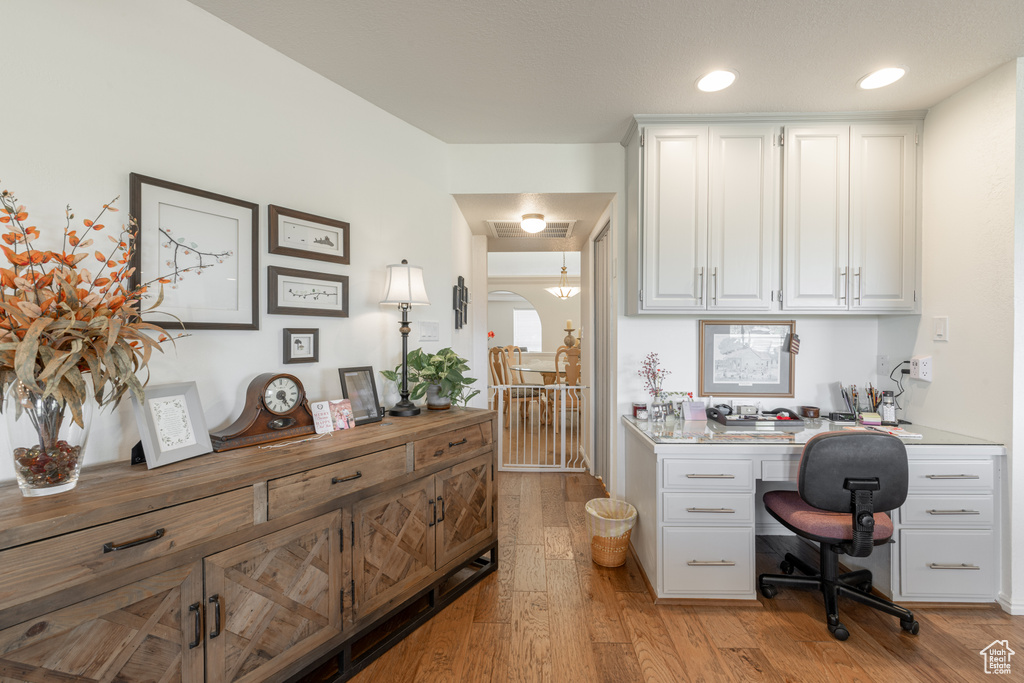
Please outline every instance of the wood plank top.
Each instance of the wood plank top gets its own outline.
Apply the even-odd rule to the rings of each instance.
[[[232,490],[412,442],[440,431],[456,429],[496,419],[494,411],[466,408],[453,408],[446,411],[426,411],[415,417],[388,417],[383,421],[333,433],[318,440],[291,444],[307,437],[201,456],[152,470],[120,461],[84,467],[77,488],[51,497],[23,497],[15,481],[0,485],[0,549],[7,548]]]

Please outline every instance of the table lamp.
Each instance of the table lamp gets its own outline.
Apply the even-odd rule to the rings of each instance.
[[[400,393],[401,399],[388,413],[392,416],[414,416],[421,412],[409,399],[408,378],[408,337],[410,330],[408,316],[409,309],[415,305],[430,305],[425,289],[422,268],[410,265],[404,258],[400,264],[388,265],[384,298],[379,302],[383,304],[397,304],[402,312],[400,332],[402,336],[402,369]]]

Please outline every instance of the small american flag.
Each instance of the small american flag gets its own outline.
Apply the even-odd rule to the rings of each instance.
[[[794,333],[789,335],[789,339],[788,344],[789,352],[794,355],[798,355],[800,347],[800,337]]]

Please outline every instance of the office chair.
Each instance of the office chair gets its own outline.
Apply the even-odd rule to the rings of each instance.
[[[859,570],[843,574],[838,573],[839,554],[866,558],[874,546],[888,542],[893,532],[892,520],[885,512],[898,508],[906,500],[908,485],[908,466],[905,446],[897,437],[880,433],[851,431],[820,434],[809,440],[803,448],[798,478],[798,491],[772,491],[764,494],[763,501],[768,512],[788,529],[801,536],[817,542],[820,547],[820,572],[788,552],[780,566],[783,575],[761,574],[758,581],[761,594],[769,600],[777,594],[776,585],[820,589],[824,597],[828,629],[838,641],[846,640],[850,633],[839,620],[838,596],[844,596],[898,618],[903,629],[914,635],[919,632],[919,625],[909,610],[870,593],[872,578],[870,570]],[[795,567],[808,576],[792,576]]]

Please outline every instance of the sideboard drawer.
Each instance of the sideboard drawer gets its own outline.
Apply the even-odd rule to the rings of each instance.
[[[475,450],[491,442],[491,423],[483,423],[435,435],[414,442],[415,469],[421,469],[435,463],[455,457]]]
[[[909,492],[936,493],[946,492],[959,493],[969,491],[987,492],[993,490],[994,474],[994,464],[991,459],[963,460],[918,460],[910,459],[909,464]]]
[[[405,445],[383,451],[374,453],[289,476],[272,480],[268,484],[268,519],[276,519],[293,512],[311,507],[350,494],[409,472]]]
[[[695,597],[736,596],[736,594],[751,594],[754,589],[754,532],[752,528],[696,528],[666,527],[662,530],[663,554],[663,591],[667,598],[675,594],[687,594]]]
[[[931,599],[957,598],[990,601],[995,599],[997,570],[994,533],[989,531],[905,529],[900,532],[901,552],[901,587],[903,595]]]
[[[665,523],[697,524],[706,526],[710,524],[732,525],[753,522],[754,497],[747,493],[710,493],[688,492],[664,492],[663,497],[663,519]]]
[[[663,482],[666,489],[712,490],[717,489],[752,490],[753,485],[752,460],[724,460],[669,459],[664,461]]]
[[[13,548],[0,552],[0,609],[25,602],[53,591],[70,587],[112,572],[194,546],[212,539],[252,526],[254,508],[252,487],[233,491]]]
[[[989,527],[994,524],[994,500],[992,495],[958,496],[950,496],[910,495],[900,510],[900,520],[903,525],[943,527],[962,527],[966,526]]]

